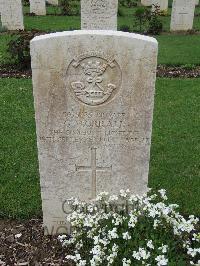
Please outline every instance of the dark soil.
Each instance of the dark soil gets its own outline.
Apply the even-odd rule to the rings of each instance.
[[[189,69],[191,68],[177,67],[171,66],[159,65],[157,71],[157,77],[175,78],[196,78],[200,77],[200,66],[196,66],[196,67]]]
[[[37,219],[32,219],[32,220],[21,222],[6,220],[0,220],[0,265],[3,266],[33,266],[50,265],[69,266],[73,266],[68,262],[64,261],[67,254],[70,254],[70,251],[62,247],[56,236],[44,236],[43,234],[42,221]]]
[[[197,66],[193,68],[176,67],[172,66],[159,65],[157,69],[157,77],[176,78],[196,78],[200,77],[200,66]],[[19,70],[13,65],[10,66],[2,67],[0,65],[0,78],[31,78],[32,74],[30,69],[28,70]]]
[[[15,65],[10,65],[12,66],[0,66],[0,78],[31,78],[32,74],[30,69],[28,70],[18,70]]]

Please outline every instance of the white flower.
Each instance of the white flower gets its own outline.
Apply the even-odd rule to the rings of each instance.
[[[108,231],[108,237],[111,241],[111,239],[115,239],[118,238],[117,229],[116,227],[114,228],[113,229]]]
[[[136,259],[139,260],[144,259],[142,260],[147,260],[150,256],[150,252],[147,251],[143,248],[139,248],[139,251],[138,252],[134,251],[133,252],[132,256]]]
[[[80,266],[85,266],[86,264],[86,260],[80,260],[77,265]]]
[[[136,216],[132,213],[130,213],[130,219],[128,223],[128,227],[130,228],[134,228],[138,220],[137,216]]]
[[[127,196],[130,192],[130,191],[128,188],[126,191],[122,189],[121,191],[120,189],[120,195],[121,197],[126,198]]]
[[[200,248],[194,248],[194,249],[192,248],[188,248],[187,254],[193,257],[193,258],[199,253],[200,255]]]
[[[157,249],[160,250],[161,250],[162,253],[167,253],[168,246],[166,245],[161,244],[163,245]]]
[[[159,220],[155,219],[154,221],[154,225],[153,226],[155,230],[158,226],[160,222]]]
[[[122,235],[123,239],[128,240],[132,239],[131,238],[131,235],[130,237],[129,232],[124,232],[126,233],[122,233]]]
[[[123,266],[130,266],[131,264],[131,260],[129,259],[123,258],[122,262],[123,264]]]
[[[168,263],[168,259],[166,259],[164,255],[160,255],[156,257],[155,260],[157,261],[157,265],[160,266],[169,264]]]
[[[151,240],[150,239],[147,243],[147,247],[151,248],[149,249],[154,249],[153,241]]]
[[[118,196],[114,195],[112,195],[110,196],[108,201],[118,201]]]
[[[166,195],[166,190],[165,189],[161,189],[157,191],[160,193],[161,197],[163,200],[167,200],[168,199]]]

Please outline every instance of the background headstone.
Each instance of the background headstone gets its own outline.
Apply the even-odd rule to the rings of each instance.
[[[8,30],[24,30],[23,19],[22,0],[1,0],[1,19],[2,27],[4,27]]]
[[[195,4],[198,5],[199,5],[199,0],[196,0]]]
[[[46,4],[45,0],[29,0],[30,2],[30,13],[33,13],[37,15],[46,15]]]
[[[189,0],[191,1],[185,0],[175,0],[173,1],[172,10],[171,21],[170,30],[173,31],[185,31],[190,30],[193,28],[193,24],[195,8],[195,1],[197,0]]]
[[[59,0],[47,0],[47,4],[48,3],[52,5],[56,5],[55,6],[59,4],[58,1]]]
[[[81,0],[81,29],[108,30],[117,30],[117,22],[118,4],[118,0]]]
[[[158,6],[159,6],[160,11],[163,12],[167,12],[168,10],[168,0],[152,0],[152,9],[154,10],[155,9],[155,5]]]
[[[46,35],[34,38],[31,42],[32,65],[38,148],[44,221],[47,234],[65,232],[65,223],[66,211],[64,200],[73,197],[78,197],[83,200],[90,200],[103,191],[107,191],[113,194],[119,193],[120,189],[130,189],[133,193],[142,194],[147,190],[154,100],[154,92],[156,75],[157,55],[157,42],[154,38],[128,33],[113,31],[73,31]]]
[[[141,4],[144,6],[152,6],[152,1],[154,0],[141,0]]]

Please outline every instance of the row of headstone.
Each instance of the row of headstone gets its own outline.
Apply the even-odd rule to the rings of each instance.
[[[24,29],[23,16],[23,11],[22,0],[1,0],[0,3],[1,22],[2,26],[8,30],[22,30]],[[30,13],[33,13],[37,15],[46,15],[46,4],[45,0],[29,0],[30,4]],[[58,5],[58,0],[48,0],[49,3],[53,5]]]
[[[117,30],[117,20],[118,0],[108,0],[100,1],[86,0],[82,0],[81,5],[81,29],[98,29],[113,30]],[[9,30],[24,30],[23,21],[22,1],[20,0],[2,0],[2,10],[1,14],[2,26]],[[30,0],[30,13],[33,13],[37,15],[46,15],[46,5],[45,0]],[[49,3],[56,5],[58,2],[54,0],[50,0]]]
[[[81,0],[81,29],[98,29],[113,30],[117,30],[117,18],[118,0],[105,0],[101,1],[85,0]],[[175,0],[173,1],[170,31],[184,31],[191,30],[193,26],[194,15],[196,0]],[[9,30],[24,30],[23,19],[23,15],[22,0],[1,0],[1,18],[2,26]],[[45,0],[30,0],[30,12],[39,15],[46,15],[46,5]],[[160,11],[167,11],[168,5],[168,0],[141,0],[142,5],[146,5],[160,6]],[[52,4],[56,5],[58,0],[49,0]]]
[[[187,31],[192,29],[193,27],[194,16],[195,10],[195,5],[199,5],[199,0],[173,0],[172,9],[171,19],[170,28],[171,31]],[[141,4],[145,6],[152,6],[153,11],[157,5],[158,6],[161,12],[166,12],[168,8],[168,0],[141,0]]]

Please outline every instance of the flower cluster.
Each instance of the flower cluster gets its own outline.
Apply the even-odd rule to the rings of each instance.
[[[133,195],[128,191],[121,190],[119,195],[110,195],[105,192],[101,193],[95,200],[89,203],[80,202],[76,199],[70,199],[70,204],[73,210],[67,219],[71,223],[72,229],[72,236],[58,236],[63,246],[73,245],[75,254],[66,256],[66,259],[74,261],[77,266],[89,265],[93,266],[104,265],[123,265],[121,266],[138,265],[156,265],[160,266],[165,265],[190,265],[200,263],[200,243],[199,220],[192,215],[187,219],[182,216],[177,210],[178,206],[173,204],[168,204],[167,201],[166,191],[162,189],[155,193],[151,191],[142,196]]]

